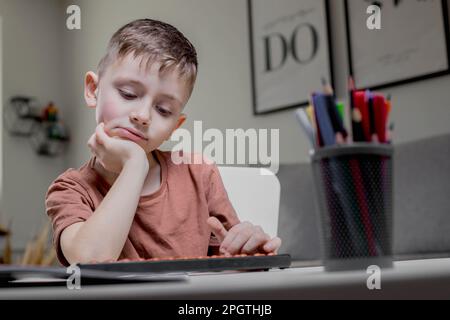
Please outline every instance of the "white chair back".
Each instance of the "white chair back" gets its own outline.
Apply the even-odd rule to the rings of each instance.
[[[248,221],[254,224],[262,227],[264,231],[272,237],[277,236],[279,210],[280,196],[280,184],[278,178],[270,170],[258,168],[238,167],[219,167],[219,171],[231,202],[238,216],[241,221]]]

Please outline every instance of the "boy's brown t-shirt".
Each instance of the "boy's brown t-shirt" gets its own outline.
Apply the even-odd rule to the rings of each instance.
[[[222,222],[227,230],[240,222],[229,200],[216,164],[174,164],[171,158],[171,152],[163,152],[155,149],[154,154],[161,167],[161,184],[159,189],[150,195],[141,196],[129,234],[119,258],[133,260],[142,259],[193,256],[207,256],[209,246],[215,246],[219,245],[217,241],[212,235],[207,223],[208,217],[215,216]],[[69,169],[58,177],[49,188],[46,197],[46,211],[52,222],[53,228],[53,241],[59,261],[65,266],[69,265],[63,254],[60,244],[60,236],[64,229],[77,222],[84,222],[92,216],[111,187],[93,168],[94,157],[89,162],[78,169]]]

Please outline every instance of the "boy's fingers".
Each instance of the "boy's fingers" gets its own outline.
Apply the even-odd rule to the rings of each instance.
[[[89,140],[88,142],[88,146],[91,151],[91,152],[94,156],[99,157],[99,152],[101,147],[97,142],[96,136],[94,133]]]
[[[221,243],[224,240],[228,233],[227,231],[221,222],[215,217],[211,217],[209,218],[208,218],[207,222],[211,229],[214,234]]]
[[[270,238],[271,237],[264,233],[258,233],[260,234],[255,234],[246,242],[241,251],[246,254],[252,254],[256,253],[260,250],[261,246],[265,245],[270,239]]]
[[[94,146],[96,138],[94,133],[89,139],[87,144],[90,149],[93,150],[94,148]]]
[[[272,253],[270,252],[276,253],[281,246],[282,242],[280,238],[278,237],[276,237],[272,239],[263,246],[263,249],[268,253]]]
[[[240,253],[245,244],[254,236],[253,232],[251,228],[247,228],[243,230],[234,238],[234,239],[230,245],[224,248],[226,252],[232,255]]]
[[[104,145],[107,140],[108,137],[104,130],[104,123],[100,123],[96,128],[96,134],[97,142],[100,144]]]
[[[228,232],[227,236],[223,241],[220,248],[227,252],[227,249],[231,244],[239,233],[243,232],[243,230],[250,228],[254,225],[248,222],[242,222],[232,227]]]

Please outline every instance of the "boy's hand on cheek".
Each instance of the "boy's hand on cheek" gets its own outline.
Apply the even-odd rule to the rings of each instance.
[[[228,232],[221,222],[216,217],[210,217],[207,222],[214,234],[221,243],[220,251],[223,255],[228,256],[237,254],[274,253],[276,254],[281,245],[281,239],[277,237],[271,239],[270,236],[265,233],[260,226],[256,226],[249,222],[243,222],[233,226]]]
[[[96,159],[107,170],[119,174],[127,162],[133,161],[137,161],[148,167],[148,161],[145,152],[140,146],[133,142],[125,140],[115,137],[111,137],[107,134],[103,123],[100,123],[96,128],[95,133],[89,138],[88,145]]]

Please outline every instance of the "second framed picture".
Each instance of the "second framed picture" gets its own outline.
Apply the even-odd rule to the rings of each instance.
[[[311,92],[320,90],[322,85],[322,78],[326,79],[329,83],[333,83],[331,48],[329,30],[329,5],[328,0],[248,0],[253,96],[254,115],[265,114],[296,107],[307,106]]]
[[[379,24],[380,29],[371,30],[366,24],[370,16],[367,12],[368,5],[376,3],[373,1],[345,0],[345,4],[347,24],[347,32],[350,73],[354,78],[356,89],[379,89],[434,77],[450,73],[448,10],[446,0],[432,0],[428,1],[418,0],[380,0],[376,2],[380,9]]]

